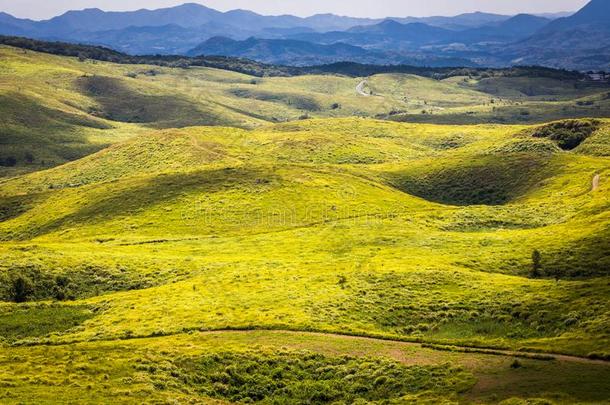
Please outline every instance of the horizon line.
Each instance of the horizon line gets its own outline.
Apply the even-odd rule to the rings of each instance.
[[[424,16],[416,16],[412,15],[402,16],[393,16],[389,15],[382,17],[358,17],[328,12],[317,13],[305,16],[294,14],[285,13],[281,14],[263,14],[249,9],[239,8],[232,9],[225,11],[221,11],[203,4],[191,1],[173,6],[154,8],[139,8],[131,10],[110,10],[97,7],[89,7],[78,9],[69,9],[51,17],[39,19],[27,17],[20,17],[5,11],[0,10],[0,12],[18,19],[30,20],[37,22],[47,21],[64,15],[71,12],[81,12],[91,10],[97,10],[106,13],[130,13],[144,11],[153,11],[171,9],[191,5],[198,6],[219,12],[224,14],[237,11],[244,11],[249,12],[266,17],[295,17],[303,19],[311,18],[316,16],[329,15],[344,18],[349,18],[367,20],[407,19],[408,18],[420,19],[427,18],[455,18],[463,15],[476,14],[488,14],[500,16],[511,17],[523,14],[539,16],[544,15],[553,15],[575,13],[579,10],[569,10],[553,12],[544,12],[534,13],[520,12],[513,14],[505,14],[482,11],[477,11],[465,12],[453,15],[442,15],[436,14]]]

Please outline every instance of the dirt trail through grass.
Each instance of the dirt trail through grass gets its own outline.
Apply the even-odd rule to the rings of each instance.
[[[326,332],[305,331],[284,329],[275,329],[255,328],[253,329],[223,329],[199,330],[198,332],[205,335],[234,335],[279,334],[332,339],[355,340],[362,343],[379,344],[422,350],[430,350],[438,352],[448,352],[465,355],[474,355],[521,358],[537,361],[556,361],[585,364],[610,366],[610,361],[553,353],[529,351],[519,351],[470,347],[454,345],[438,345],[391,338],[392,337],[376,337],[361,335]],[[113,341],[141,339],[161,339],[165,337],[185,335],[184,331],[154,336],[156,335],[121,337],[95,340],[109,342]],[[52,344],[60,346],[78,343],[85,343],[85,341],[76,340]],[[35,344],[31,346],[39,346]]]
[[[459,353],[461,349],[468,349],[468,352],[463,352],[464,354],[501,356],[510,357],[522,357],[542,361],[555,361],[574,362],[584,364],[593,364],[610,366],[610,362],[599,359],[591,359],[583,357],[549,353],[526,351],[516,351],[478,348],[464,347],[452,345],[433,347],[424,344],[388,338],[380,338],[352,335],[322,332],[306,332],[286,330],[274,330],[265,331],[271,333],[277,333],[303,335],[315,337],[325,337],[339,339],[354,339],[362,342],[381,343],[386,342],[393,345],[397,344],[404,347],[410,347],[445,351],[439,347],[453,348]],[[225,334],[236,333],[240,334],[259,333],[265,329],[254,329],[252,330],[222,330],[203,332],[209,334]],[[535,358],[536,355],[543,356],[548,356],[548,358]]]
[[[365,92],[364,90],[364,86],[367,84],[366,80],[362,80],[356,87],[356,90],[358,94],[365,97],[369,97],[370,95],[370,94]]]
[[[597,174],[593,177],[592,184],[592,191],[596,191],[599,189],[600,181],[600,176],[601,175]]]

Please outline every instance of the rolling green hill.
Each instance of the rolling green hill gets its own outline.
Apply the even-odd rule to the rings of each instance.
[[[368,78],[313,74],[289,77],[257,77],[213,68],[193,67],[188,69],[141,65],[117,64],[92,60],[63,57],[3,46],[0,50],[0,111],[4,118],[1,125],[3,149],[0,153],[1,175],[6,176],[55,166],[84,156],[152,128],[169,128],[205,125],[252,128],[273,123],[309,118],[348,117],[355,116],[385,118],[400,121],[454,124],[473,124],[493,122],[506,124],[540,122],[557,119],[607,116],[610,109],[609,88],[581,81],[576,77],[532,70],[531,78],[524,73],[508,76],[499,72],[472,71],[470,77],[456,76],[441,80],[406,74],[376,74]],[[365,98],[355,90],[361,81],[373,95]]]
[[[494,95],[481,89],[483,78],[439,81],[410,75],[380,74],[366,80],[373,96],[360,96],[355,89],[363,79],[324,75],[257,79],[242,74],[206,68],[178,69],[97,63],[1,48],[1,86],[7,118],[3,139],[17,162],[0,182],[0,403],[110,402],[277,403],[451,403],[604,403],[610,392],[610,308],[607,299],[610,293],[610,120],[596,117],[532,123],[458,125],[395,122],[370,118],[418,102],[439,110],[427,116],[459,120],[473,118],[462,111],[498,103],[541,103],[551,118],[556,103],[573,103],[574,88],[561,90],[566,101],[543,101],[539,96]],[[577,96],[599,97],[588,89]]]

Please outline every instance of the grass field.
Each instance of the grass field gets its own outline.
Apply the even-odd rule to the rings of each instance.
[[[5,177],[55,166],[84,156],[151,129],[207,125],[236,127],[249,129],[276,123],[308,118],[350,117],[355,116],[385,118],[399,121],[456,124],[500,123],[505,124],[538,123],[566,118],[607,117],[610,110],[610,87],[582,82],[545,78],[501,77],[454,77],[442,81],[410,75],[382,74],[366,78],[352,78],[329,75],[260,78],[238,73],[208,68],[179,69],[140,65],[122,65],[50,55],[0,46],[0,112],[3,118],[0,128],[3,147],[0,153],[0,175]],[[364,80],[373,97],[363,97],[357,93],[356,86]]]
[[[562,107],[581,99],[600,97],[603,90],[532,81],[532,89],[504,80],[456,78],[439,81],[407,75],[381,75],[365,79],[372,96],[359,96],[354,88],[364,79],[329,76],[259,78],[211,69],[177,69],[95,63],[1,47],[0,86],[3,96],[2,158],[15,157],[15,164],[4,169],[0,188],[0,403],[116,403],[404,403],[603,404],[610,396],[610,198],[610,122],[602,104],[582,105],[586,120]],[[392,117],[423,116],[471,124],[407,123],[373,119],[393,112]],[[463,111],[500,107],[513,118],[504,123],[479,124],[485,115]],[[539,105],[542,118],[520,119],[511,109]],[[432,113],[399,112],[426,107]],[[544,100],[552,90],[556,101]]]

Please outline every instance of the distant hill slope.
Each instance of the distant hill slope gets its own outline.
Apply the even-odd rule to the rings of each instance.
[[[290,38],[324,44],[347,43],[354,45],[382,51],[396,51],[402,49],[416,50],[421,46],[433,43],[444,43],[455,37],[456,32],[446,29],[417,22],[401,23],[393,19],[387,19],[378,24],[354,27],[346,31],[337,31],[322,33],[307,33],[295,34]]]
[[[592,0],[589,4],[572,16],[555,20],[523,44],[523,45],[557,49],[562,49],[566,51],[598,49],[608,45],[610,37],[610,3],[604,0]]]
[[[583,8],[573,15],[553,21],[525,41],[515,44],[506,50],[522,63],[544,63],[552,66],[569,65],[581,69],[596,69],[610,68],[610,3],[604,0],[593,0]]]
[[[187,53],[192,56],[207,55],[219,55],[252,59],[268,63],[300,65],[307,65],[323,63],[329,63],[346,60],[370,60],[374,58],[375,54],[359,47],[345,44],[321,45],[303,41],[293,40],[263,39],[250,38],[244,41],[237,41],[224,37],[215,37],[206,41]]]
[[[283,28],[299,26],[315,29],[343,29],[359,24],[363,24],[376,21],[372,19],[366,19],[343,17],[332,15],[318,15],[307,18],[302,18],[289,15],[277,16],[266,16],[245,10],[234,10],[226,12],[222,12],[194,3],[187,3],[179,6],[150,10],[143,10],[119,12],[105,11],[95,8],[90,9],[69,11],[62,15],[40,22],[30,22],[30,26],[38,31],[42,35],[54,35],[76,31],[85,31],[89,32],[122,29],[130,27],[161,26],[174,24],[187,28],[195,28],[213,22],[220,24],[237,27],[248,27],[253,30],[258,30],[264,27],[270,27]]]
[[[463,31],[456,34],[453,39],[457,42],[472,43],[492,41],[509,43],[530,37],[544,27],[548,25],[551,21],[550,19],[527,14],[520,14],[500,23]]]
[[[267,29],[289,29],[304,28],[321,32],[341,30],[346,30],[355,26],[378,24],[382,19],[348,17],[331,14],[318,14],[304,18],[290,15],[268,16],[245,10],[234,10],[223,12],[195,3],[187,3],[178,6],[151,10],[144,9],[133,11],[118,12],[106,11],[95,8],[69,11],[62,15],[41,22],[16,18],[5,13],[0,13],[0,33],[7,35],[23,35],[60,38],[67,35],[120,30],[135,27],[159,27],[174,25],[193,30],[207,31],[201,27],[213,25],[232,29],[224,34],[229,34],[237,36],[263,32]],[[406,23],[420,22],[435,26],[454,29],[476,28],[487,24],[501,22],[511,17],[509,16],[477,12],[458,15],[454,17],[396,17],[391,19]]]
[[[8,176],[58,165],[87,155],[116,142],[153,129],[200,125],[251,128],[272,123],[317,118],[360,116],[383,118],[399,121],[449,123],[522,123],[564,118],[608,116],[610,109],[609,87],[581,81],[584,76],[578,73],[538,68],[488,69],[366,65],[346,62],[327,65],[297,68],[261,64],[242,59],[206,57],[200,58],[136,57],[103,48],[0,37],[0,42],[23,46],[19,48],[0,46],[3,73],[0,77],[0,131],[2,147],[0,151],[0,176]],[[363,82],[374,97],[361,97],[355,88]],[[341,44],[333,49],[364,50]],[[309,50],[296,47],[292,52],[305,52]],[[297,41],[278,41],[283,46]],[[280,48],[280,56],[286,53],[286,48]],[[43,54],[28,49],[48,52]]]
[[[476,66],[476,63],[464,58],[394,52],[384,49],[367,49],[341,41],[324,44],[295,39],[269,39],[249,38],[243,41],[238,41],[225,37],[213,37],[188,52],[191,56],[209,55],[213,56],[220,55],[259,61],[264,63],[295,66],[306,66],[330,64],[340,62],[356,62],[366,64],[388,65],[386,64],[438,67],[449,67],[453,66],[468,67]],[[360,34],[345,33],[345,37],[360,38]],[[377,33],[372,36],[378,40],[384,40],[385,36]],[[389,22],[399,26],[406,27],[396,22]],[[428,27],[433,30],[442,30],[439,28]],[[370,38],[368,34],[363,35]]]
[[[402,18],[390,18],[393,20],[400,22],[404,24],[418,22],[437,27],[458,31],[472,28],[476,28],[491,24],[499,23],[508,19],[512,16],[481,12],[473,12],[471,13],[464,13],[452,17],[440,16],[436,16],[417,18],[412,17]]]
[[[97,32],[122,30],[132,27],[159,27],[174,25],[193,30],[209,25],[226,28],[232,34],[259,32],[267,28],[287,28],[304,27],[316,30],[344,30],[356,25],[371,24],[380,21],[372,19],[345,17],[329,14],[324,14],[303,18],[289,15],[275,16],[266,16],[245,10],[234,10],[222,12],[194,3],[189,3],[178,6],[151,10],[144,9],[135,11],[118,12],[104,11],[96,8],[81,10],[74,10],[48,20],[37,22],[13,17],[5,13],[0,15],[0,32],[6,35],[26,35],[42,38],[77,38],[79,34]]]

